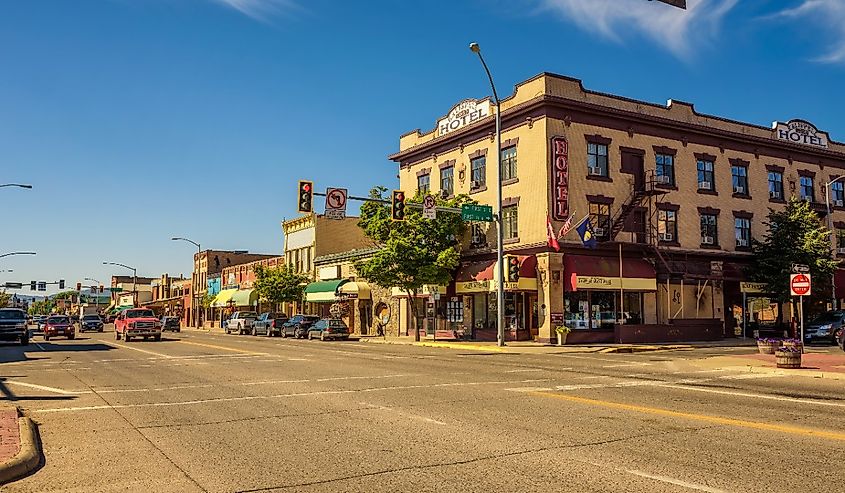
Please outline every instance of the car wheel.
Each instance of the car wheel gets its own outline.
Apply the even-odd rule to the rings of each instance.
[[[121,338],[120,333],[116,331],[115,332],[115,340],[120,340]]]
[[[129,335],[127,334],[125,334],[124,337],[125,342],[128,343],[129,343],[131,339]]]
[[[29,345],[29,335],[27,334],[25,335],[23,335],[20,340],[20,344],[21,346],[25,346]]]
[[[75,338],[75,334],[71,334],[66,337],[70,340],[76,339]]]
[[[313,340],[313,335],[310,331],[308,334],[308,340]]]
[[[272,337],[273,335],[273,329],[269,327],[268,327],[265,335],[268,337]]]
[[[251,330],[251,335],[253,336],[257,336],[257,330],[254,326]]]
[[[104,329],[103,328],[99,328],[101,329],[98,329],[98,332],[102,333]]]
[[[161,341],[162,336],[160,335],[162,334],[158,334],[154,336],[154,340],[157,341]]]
[[[283,327],[280,332],[280,336],[281,338],[285,338],[287,337],[287,333],[284,327]]]
[[[44,336],[44,340],[47,341],[51,340],[50,339],[50,336],[45,334]]]

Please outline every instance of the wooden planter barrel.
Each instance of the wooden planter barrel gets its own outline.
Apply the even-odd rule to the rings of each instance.
[[[802,353],[798,352],[784,351],[775,351],[776,361],[776,366],[779,368],[801,368]]]
[[[783,341],[782,346],[785,347],[792,347],[800,349],[801,354],[802,353],[804,352],[803,348],[805,347],[804,346],[802,342],[790,341]]]
[[[780,341],[773,342],[769,342],[757,341],[758,346],[758,350],[760,354],[775,354],[775,352],[780,346]]]

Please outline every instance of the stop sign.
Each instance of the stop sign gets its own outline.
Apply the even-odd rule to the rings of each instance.
[[[811,278],[810,274],[792,274],[790,277],[790,292],[792,296],[806,296],[811,294]]]

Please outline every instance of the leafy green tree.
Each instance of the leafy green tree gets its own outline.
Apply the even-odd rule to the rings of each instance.
[[[367,280],[385,288],[397,287],[408,296],[415,327],[415,341],[420,339],[417,308],[414,301],[424,285],[440,285],[448,283],[460,260],[460,241],[467,227],[459,214],[439,212],[434,220],[423,218],[421,209],[406,208],[405,221],[392,221],[390,204],[371,201],[361,205],[359,225],[365,233],[380,249],[369,258],[356,262],[355,266],[359,274]],[[471,202],[465,194],[449,199],[437,199],[437,206],[456,207]],[[383,187],[374,187],[369,196],[374,199],[385,200],[387,189]],[[405,202],[422,203],[423,197],[420,193]]]
[[[4,308],[8,306],[11,300],[11,295],[4,290],[5,291],[0,291],[0,308]]]
[[[837,262],[832,255],[830,239],[830,232],[822,223],[807,201],[798,199],[793,196],[782,211],[770,210],[766,223],[767,232],[762,241],[752,240],[753,259],[749,273],[752,281],[766,283],[768,292],[780,303],[790,300],[789,281],[792,263],[796,263],[808,265],[813,279],[813,297],[817,299],[829,298],[831,289],[830,279],[836,268]]]
[[[58,293],[52,297],[54,298],[52,299],[59,300],[68,299],[72,299],[78,295],[79,294],[77,291],[73,290],[68,290],[70,291],[65,291]]]
[[[206,293],[200,300],[200,303],[203,308],[206,309],[210,308],[212,303],[216,296],[207,292]]]
[[[309,277],[302,273],[298,273],[289,267],[284,265],[276,268],[270,268],[258,265],[254,270],[256,278],[253,285],[261,298],[275,305],[285,302],[297,302],[301,300],[305,286],[309,281]]]

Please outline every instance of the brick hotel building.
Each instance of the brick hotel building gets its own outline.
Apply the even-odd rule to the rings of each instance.
[[[545,73],[518,84],[513,94],[502,102],[502,158],[504,247],[507,254],[519,255],[522,265],[519,283],[506,283],[506,320],[509,338],[552,340],[554,326],[563,322],[572,327],[571,342],[710,339],[733,335],[746,314],[743,299],[759,289],[745,281],[751,238],[763,236],[768,209],[781,207],[792,194],[810,201],[823,218],[826,186],[845,169],[845,144],[835,142],[803,119],[765,127],[697,113],[691,103],[670,100],[665,106],[587,90],[576,79]],[[464,193],[483,204],[495,205],[495,105],[487,99],[462,101],[428,131],[415,130],[400,137],[399,151],[389,157],[399,165],[400,187],[410,193],[420,190],[447,195]],[[430,334],[439,329],[471,328],[477,338],[495,338],[495,231],[492,223],[473,223],[461,266],[436,303],[427,297],[415,300],[430,316],[419,323]],[[584,248],[574,231],[560,240],[560,252],[548,247],[545,218],[550,217],[556,232],[572,213],[576,221],[588,215],[600,242],[595,250]],[[845,191],[841,181],[829,186],[837,247],[845,247]]]

